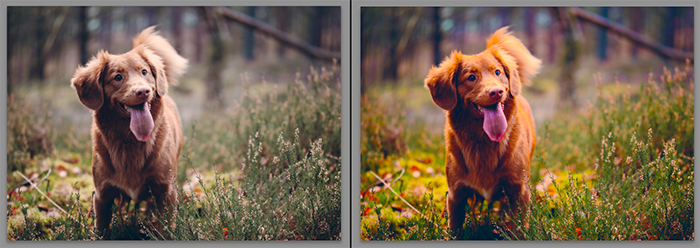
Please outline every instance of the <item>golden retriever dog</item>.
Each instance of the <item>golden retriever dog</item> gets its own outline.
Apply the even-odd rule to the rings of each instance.
[[[454,235],[458,235],[462,228],[465,218],[465,205],[470,197],[476,203],[486,200],[490,203],[497,201],[508,203],[513,213],[520,213],[530,201],[530,191],[528,185],[530,170],[530,162],[534,152],[536,139],[534,122],[530,107],[526,99],[520,95],[522,84],[528,85],[531,79],[539,70],[541,61],[533,56],[521,42],[508,31],[508,26],[496,31],[487,41],[487,47],[483,52],[472,55],[464,55],[460,52],[454,52],[437,67],[431,68],[424,82],[435,104],[446,111],[446,122],[444,130],[446,145],[446,175],[448,186],[447,208],[449,215],[449,225]]]
[[[122,203],[132,200],[136,202],[148,201],[151,206],[156,205],[158,212],[162,214],[166,206],[178,202],[174,182],[177,169],[177,163],[182,145],[182,125],[176,104],[168,94],[168,84],[173,84],[185,71],[188,61],[179,55],[167,41],[155,31],[155,27],[149,27],[141,32],[134,40],[132,50],[124,54],[114,55],[102,50],[84,66],[79,67],[71,80],[71,85],[75,89],[82,104],[93,111],[92,133],[92,172],[95,189],[93,202],[96,229],[106,236],[112,216],[111,205],[117,200]]]

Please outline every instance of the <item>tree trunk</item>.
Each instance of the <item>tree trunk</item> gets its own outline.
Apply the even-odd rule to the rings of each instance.
[[[79,9],[79,35],[78,39],[80,44],[80,60],[82,65],[86,65],[88,58],[88,53],[87,49],[89,36],[88,38],[87,23],[87,7],[81,6]]]
[[[321,38],[321,34],[323,26],[322,27],[323,7],[311,7],[311,14],[309,17],[309,43],[314,46],[320,48],[322,43]]]
[[[270,36],[294,48],[298,49],[310,57],[323,59],[331,61],[335,60],[339,62],[341,60],[340,56],[340,52],[334,52],[319,48],[311,45],[306,41],[280,31],[269,24],[259,21],[247,15],[231,9],[223,7],[215,7],[215,11],[228,20],[243,24],[245,26],[254,28],[255,30]]]
[[[389,41],[387,42],[388,48],[388,53],[387,60],[388,58],[387,66],[384,70],[384,74],[383,79],[387,80],[396,81],[398,76],[397,45],[399,37],[398,22],[398,18],[395,7],[394,8],[389,9],[389,22],[388,26],[390,27],[389,36]]]
[[[626,27],[603,18],[598,15],[576,7],[570,7],[568,12],[578,17],[578,19],[583,20],[608,29],[608,31],[613,32],[646,47],[666,58],[671,58],[685,62],[686,59],[694,60],[694,54],[685,52],[664,45],[654,40],[633,31]]]
[[[631,10],[631,29],[636,32],[641,34],[644,27],[644,19],[645,21],[644,13],[640,7],[632,7]],[[635,42],[632,42],[631,56],[634,59],[638,58],[639,49],[639,45]]]
[[[182,35],[182,7],[171,7],[171,21],[173,38],[172,39],[174,48],[178,51],[179,54],[183,54]]]
[[[157,15],[158,7],[146,7],[146,12],[148,19],[148,26],[156,25],[157,23]]]
[[[201,63],[203,55],[204,41],[203,41],[206,34],[205,32],[208,28],[207,20],[202,15],[198,9],[198,13],[200,13],[198,20],[196,25],[194,38],[195,50],[194,60],[197,64]]]
[[[665,27],[662,28],[663,36],[661,37],[664,37],[663,44],[667,46],[667,47],[674,48],[675,46],[675,31],[676,23],[675,23],[677,12],[678,14],[678,7],[668,7],[666,8],[667,12],[665,19]]]
[[[46,17],[43,8],[37,8],[36,11],[34,30],[34,36],[36,43],[34,47],[34,57],[31,68],[30,73],[30,79],[36,79],[42,81],[44,80],[44,72],[46,59],[44,57],[45,53],[43,43],[46,39],[47,28],[46,27]]]
[[[207,62],[207,75],[205,79],[207,86],[206,94],[207,98],[207,102],[204,104],[208,107],[212,107],[218,110],[222,110],[224,103],[221,94],[223,87],[221,77],[221,72],[223,71],[226,51],[221,35],[219,24],[213,10],[208,7],[200,7],[199,10],[200,14],[206,25],[209,36],[209,59]]]
[[[599,61],[606,61],[607,59],[607,47],[608,43],[607,38],[607,29],[599,26],[598,30],[597,51],[597,56]],[[609,15],[609,7],[601,7],[600,9],[602,17],[608,19]]]
[[[99,17],[100,19],[101,26],[99,30],[99,38],[104,48],[109,49],[111,46],[111,40],[113,16],[113,9],[110,7],[102,7],[100,13],[101,13]]]
[[[525,7],[524,10],[524,17],[526,41],[528,50],[534,55],[536,52],[536,45],[535,41],[536,35],[536,31],[535,14],[537,9],[534,7]]]
[[[510,22],[510,13],[511,9],[507,7],[500,7],[499,10],[500,15],[501,19],[502,22],[501,27],[509,25],[511,25]]]
[[[684,35],[685,33],[685,40],[683,50],[693,52],[694,50],[694,9],[692,8],[686,8],[686,10],[684,14],[685,30]]]
[[[433,30],[433,65],[439,65],[442,58],[442,54],[440,49],[440,45],[442,40],[441,25],[440,11],[440,7],[433,7],[433,14],[432,18]]]
[[[565,7],[554,7],[552,10],[552,14],[558,22],[563,38],[564,47],[563,48],[563,53],[562,67],[559,80],[560,83],[559,102],[558,106],[559,110],[566,110],[571,111],[578,108],[577,97],[575,92],[576,88],[575,81],[573,76],[578,68],[579,52],[579,45],[574,36],[573,24],[569,17]]]
[[[255,39],[253,29],[252,27],[245,27],[244,36],[245,37],[244,50],[245,57],[247,61],[252,61],[254,58]],[[249,6],[246,10],[246,14],[252,18],[255,18],[256,7],[254,6]]]
[[[277,28],[281,31],[285,33],[289,33],[290,22],[291,22],[289,10],[290,9],[283,7],[276,9],[277,13],[276,17],[277,19]],[[278,51],[278,55],[280,58],[284,58],[285,52],[285,45],[281,43],[279,43]]]
[[[557,38],[559,34],[558,30],[559,30],[557,19],[554,14],[557,11],[550,11],[551,20],[550,23],[548,30],[547,40],[548,48],[548,55],[547,59],[550,65],[556,63],[556,57],[558,46],[557,42]]]
[[[364,94],[369,84],[370,76],[370,70],[369,62],[370,60],[367,55],[368,53],[370,38],[374,32],[373,32],[375,25],[373,25],[376,20],[375,16],[373,14],[376,9],[363,8],[360,13],[361,17],[360,28],[360,37],[361,41],[360,48],[360,66],[361,71],[360,75],[361,87],[360,85],[361,94]]]
[[[460,9],[456,9],[453,15],[453,20],[455,24],[454,27],[452,42],[454,47],[459,49],[463,49],[465,46],[464,42],[465,40],[465,12],[463,8],[458,8]]]

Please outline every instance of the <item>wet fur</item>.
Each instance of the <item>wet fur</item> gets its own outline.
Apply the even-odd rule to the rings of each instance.
[[[476,202],[486,200],[490,202],[507,199],[511,210],[516,213],[523,210],[523,206],[530,204],[530,191],[527,186],[530,172],[530,164],[535,148],[535,127],[530,107],[526,99],[520,95],[522,84],[529,84],[530,78],[536,74],[540,67],[540,60],[532,56],[522,43],[508,32],[508,27],[504,27],[495,32],[487,42],[487,48],[483,52],[473,55],[464,55],[459,52],[454,52],[437,67],[432,67],[425,81],[425,86],[430,92],[435,103],[446,111],[446,122],[444,130],[446,145],[446,174],[449,191],[447,202],[447,209],[450,216],[449,223],[453,234],[458,235],[462,228],[465,217],[465,205],[468,199],[473,198]],[[505,105],[503,110],[508,126],[501,142],[492,142],[483,130],[484,119],[478,115],[471,104],[475,103],[482,106],[497,104],[499,101]],[[505,94],[499,99],[489,98],[488,91],[493,88],[505,89]],[[470,83],[467,79],[471,75],[475,75],[476,80]],[[499,77],[494,73],[498,68],[502,72]]]
[[[149,206],[157,205],[158,213],[162,213],[166,206],[178,202],[174,182],[177,170],[177,163],[182,145],[182,130],[180,117],[175,103],[167,93],[169,83],[173,83],[187,68],[187,60],[178,55],[168,42],[150,27],[144,30],[134,41],[134,48],[125,54],[114,55],[102,50],[84,66],[77,69],[71,81],[82,103],[93,111],[92,138],[93,150],[92,169],[95,192],[93,203],[95,214],[95,224],[98,230],[104,234],[108,232],[112,214],[111,207],[116,199],[122,203],[132,200],[137,201],[149,201]],[[147,99],[151,104],[150,112],[154,122],[154,128],[149,139],[145,142],[138,141],[129,128],[130,119],[121,113],[119,104],[134,105],[144,102],[133,95],[136,87],[147,87],[151,93]],[[113,80],[116,74],[122,75],[124,79],[119,82]],[[144,76],[139,72],[144,69],[149,73]]]

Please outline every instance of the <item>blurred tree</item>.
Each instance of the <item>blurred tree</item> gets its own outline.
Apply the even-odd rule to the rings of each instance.
[[[198,19],[196,25],[194,38],[195,50],[194,60],[197,64],[201,63],[203,55],[204,45],[204,39],[206,36],[206,30],[208,30],[208,26],[207,21],[201,13],[198,15]]]
[[[599,61],[606,61],[607,59],[607,47],[608,43],[607,38],[607,28],[600,27],[598,28],[597,51],[598,51],[597,55]],[[600,7],[600,15],[604,18],[609,18],[609,7]]]
[[[559,109],[566,110],[572,110],[578,108],[576,93],[576,83],[573,76],[574,72],[578,69],[579,51],[579,43],[574,35],[573,24],[565,7],[555,7],[551,8],[552,17],[553,15],[558,22],[559,30],[563,37],[563,53],[561,74],[559,78],[560,88],[558,104],[557,105]]]
[[[245,57],[247,61],[252,61],[254,58],[255,39],[253,29],[253,27],[248,26],[246,27],[245,28],[245,35],[244,33],[245,40],[244,51]],[[251,17],[251,18],[255,18],[256,11],[256,7],[254,6],[250,6],[246,8],[246,11],[247,15]]]
[[[511,25],[510,18],[510,17],[512,13],[511,8],[507,7],[500,7],[498,8],[501,21],[501,24],[499,28],[504,26]]]
[[[433,43],[433,65],[439,65],[442,58],[442,54],[440,49],[440,45],[442,41],[441,22],[440,11],[440,7],[432,7],[433,11],[432,15],[433,31],[432,39]]]
[[[361,15],[360,30],[360,69],[361,93],[364,93],[368,86],[370,78],[369,73],[370,65],[371,61],[368,55],[368,51],[370,48],[370,38],[375,37],[371,34],[373,34],[373,30],[375,26],[375,17],[374,12],[375,8],[368,8],[364,7],[366,8],[361,8],[360,15]]]
[[[33,59],[30,72],[30,79],[33,79],[43,81],[44,79],[44,69],[46,61],[45,57],[44,46],[38,44],[42,41],[45,41],[47,37],[46,22],[46,16],[49,9],[39,8],[35,8],[34,11],[35,22],[34,27],[34,38],[35,42],[34,47],[34,57],[37,59]]]
[[[466,14],[463,8],[458,8],[453,12],[452,19],[454,23],[454,28],[452,34],[452,41],[454,49],[463,49],[465,46],[466,35],[465,26]]]
[[[171,24],[172,38],[173,47],[181,54],[183,53],[182,40],[182,7],[170,7],[170,15],[171,19],[170,20]]]
[[[277,28],[281,31],[287,33],[289,32],[290,24],[291,21],[289,8],[276,8]],[[285,54],[285,46],[281,44],[280,44],[278,48],[278,57],[283,58]]]
[[[323,28],[323,7],[311,7],[311,13],[308,18],[310,26],[308,30],[309,34],[309,43],[316,47],[321,47],[322,43],[321,37],[321,33]]]
[[[149,26],[150,26],[158,24],[157,17],[158,12],[160,9],[160,7],[155,7],[151,6],[153,7],[145,7],[146,13],[148,20],[147,28]]]
[[[536,51],[536,45],[535,41],[536,35],[536,26],[535,19],[536,7],[523,7],[523,12],[525,28],[526,42],[528,50],[533,54],[537,54]]]
[[[207,75],[205,79],[207,101],[205,105],[221,110],[224,105],[223,100],[221,96],[222,86],[221,74],[224,68],[225,58],[226,52],[223,40],[221,36],[221,27],[218,19],[211,7],[199,7],[198,10],[200,15],[206,24],[209,36],[209,59],[207,62]]]
[[[557,18],[554,18],[553,13],[555,13],[550,11],[550,19],[548,31],[547,35],[548,53],[547,61],[551,64],[556,63],[556,56],[558,49],[559,28],[558,22],[556,22]]]
[[[387,26],[389,26],[389,36],[386,48],[387,48],[388,52],[387,58],[388,62],[383,74],[383,80],[389,80],[393,82],[397,81],[398,73],[398,60],[396,51],[399,35],[399,25],[398,19],[397,8],[386,8],[389,17],[388,21]]]
[[[89,39],[87,27],[87,7],[81,5],[78,9],[79,21],[78,26],[79,24],[79,29],[78,38],[80,46],[80,61],[81,65],[86,65],[88,58],[88,39]]]
[[[644,27],[645,13],[641,7],[631,7],[630,9],[631,29],[636,32],[641,34]],[[638,43],[633,42],[632,45],[631,56],[635,59],[638,57],[639,47]]]
[[[678,7],[666,7],[666,13],[664,22],[665,26],[661,28],[663,40],[662,41],[664,45],[671,48],[675,48],[675,32],[677,24],[676,22],[677,18],[676,18],[678,11]]]
[[[100,7],[100,12],[98,16],[101,26],[98,31],[98,38],[105,48],[108,49],[112,46],[112,37],[113,9],[112,7]]]

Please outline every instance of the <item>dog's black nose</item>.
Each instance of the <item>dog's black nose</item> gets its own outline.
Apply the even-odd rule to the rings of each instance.
[[[136,96],[140,98],[140,99],[144,99],[144,100],[148,98],[150,94],[150,89],[146,88],[140,88],[135,91]]]

